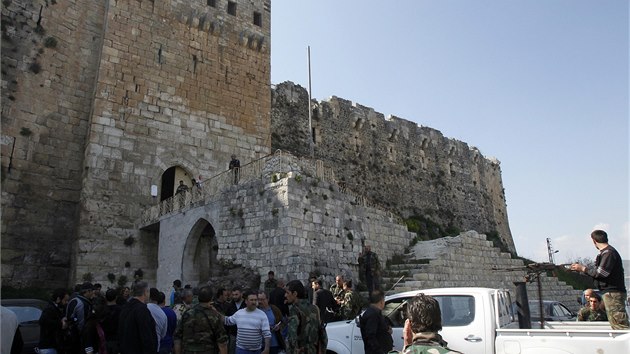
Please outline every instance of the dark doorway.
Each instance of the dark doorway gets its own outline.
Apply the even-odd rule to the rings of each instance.
[[[173,187],[175,183],[175,171],[176,167],[170,167],[163,173],[161,187],[160,202],[173,196]]]
[[[218,245],[215,235],[215,231],[211,224],[204,219],[199,219],[191,230],[184,249],[184,255],[182,263],[182,281],[188,283],[195,284],[207,282],[210,278],[214,269],[216,268],[217,262]]]

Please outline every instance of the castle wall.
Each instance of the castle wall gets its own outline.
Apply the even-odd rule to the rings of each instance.
[[[310,272],[319,273],[328,283],[332,283],[336,274],[342,272],[350,278],[358,279],[358,257],[364,243],[372,245],[379,255],[383,263],[395,254],[400,254],[414,236],[388,212],[375,208],[352,204],[350,197],[339,190],[338,186],[308,175],[301,171],[275,174],[275,178],[269,174],[259,180],[233,187],[201,205],[162,219],[160,223],[160,242],[157,278],[158,288],[168,289],[173,280],[187,277],[182,272],[182,264],[191,260],[185,259],[187,238],[193,235],[189,232],[200,219],[208,221],[216,232],[218,250],[217,257],[221,261],[241,265],[261,275],[273,269],[278,278],[307,280]]]
[[[10,0],[2,2],[2,285],[29,286],[46,279],[46,286],[65,286],[91,273],[113,272],[117,275],[136,268],[154,269],[157,252],[157,231],[137,231],[134,224],[142,210],[156,202],[150,195],[151,184],[161,188],[160,177],[168,167],[181,166],[189,176],[207,178],[227,169],[231,153],[244,163],[270,153],[270,0],[238,1],[217,0],[214,7],[203,1],[85,1],[32,1]]]
[[[466,230],[470,229],[482,232],[497,231],[511,251],[516,251],[509,227],[499,161],[484,157],[477,148],[472,147],[463,142],[444,137],[439,131],[396,117],[387,118],[371,109],[334,96],[329,101],[314,102],[312,124],[315,138],[314,157],[322,160],[333,168],[338,179],[350,189],[398,212],[405,217],[421,215],[444,225],[449,225]],[[306,89],[289,82],[285,82],[276,86],[272,92],[272,149],[284,149],[303,156],[310,156],[308,124],[308,95]]]
[[[228,1],[218,0],[213,8],[205,2],[171,1],[148,1],[110,2],[107,13],[107,22],[85,157],[85,173],[81,194],[80,224],[75,253],[75,273],[72,278],[79,279],[87,272],[102,274],[109,271],[124,273],[123,265],[129,261],[131,269],[146,268],[145,279],[155,279],[156,259],[158,252],[158,236],[156,231],[137,233],[135,224],[142,210],[157,202],[150,197],[150,185],[161,187],[160,176],[170,166],[180,166],[192,176],[207,178],[227,169],[231,154],[236,154],[243,164],[270,152],[270,82],[270,8],[269,1],[236,1],[236,15],[227,13]],[[138,239],[133,247],[124,247],[123,242],[131,237]]]
[[[45,285],[52,288],[67,285],[72,246],[78,226],[78,209],[82,180],[83,157],[105,19],[106,7],[104,1],[81,0],[51,1],[38,0],[32,1],[13,0],[2,2],[2,115],[2,161],[2,284],[19,287]]]

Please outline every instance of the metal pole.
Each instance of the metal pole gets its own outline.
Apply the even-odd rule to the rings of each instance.
[[[540,277],[541,273],[538,273],[537,275],[536,273],[537,279],[538,302],[540,318],[540,328],[544,330],[544,323],[545,319],[544,312],[543,304],[542,291],[542,287]]]
[[[308,91],[309,96],[308,97],[308,127],[309,143],[310,155],[312,159],[314,156],[314,146],[312,130],[312,120],[311,97],[311,75],[310,52],[310,46],[308,46],[308,83],[309,88]]]

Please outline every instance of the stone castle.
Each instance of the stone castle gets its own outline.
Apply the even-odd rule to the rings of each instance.
[[[202,283],[236,267],[264,274],[271,268],[284,277],[304,279],[312,272],[332,278],[337,271],[356,274],[356,257],[364,244],[370,243],[384,261],[405,252],[415,235],[408,231],[402,219],[418,215],[455,228],[497,233],[510,252],[516,252],[509,228],[499,164],[465,143],[446,138],[438,131],[395,117],[386,118],[372,109],[335,97],[326,102],[313,102],[313,131],[308,131],[308,97],[305,90],[291,83],[270,85],[270,1],[182,0],[37,1],[3,0],[2,18],[2,286],[66,286],[87,278],[105,283],[131,279],[136,274],[166,290],[175,277],[191,283]],[[231,154],[239,157],[242,167],[237,185],[227,168]],[[193,187],[187,194],[174,195],[179,181]],[[315,139],[311,157],[309,138]]]

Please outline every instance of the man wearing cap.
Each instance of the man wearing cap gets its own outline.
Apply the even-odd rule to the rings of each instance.
[[[81,334],[85,325],[85,321],[93,311],[91,299],[94,297],[94,288],[92,284],[88,282],[84,282],[81,286],[78,294],[68,302],[66,309],[66,317],[71,335],[67,344],[70,349],[70,352],[76,352],[81,351]]]

